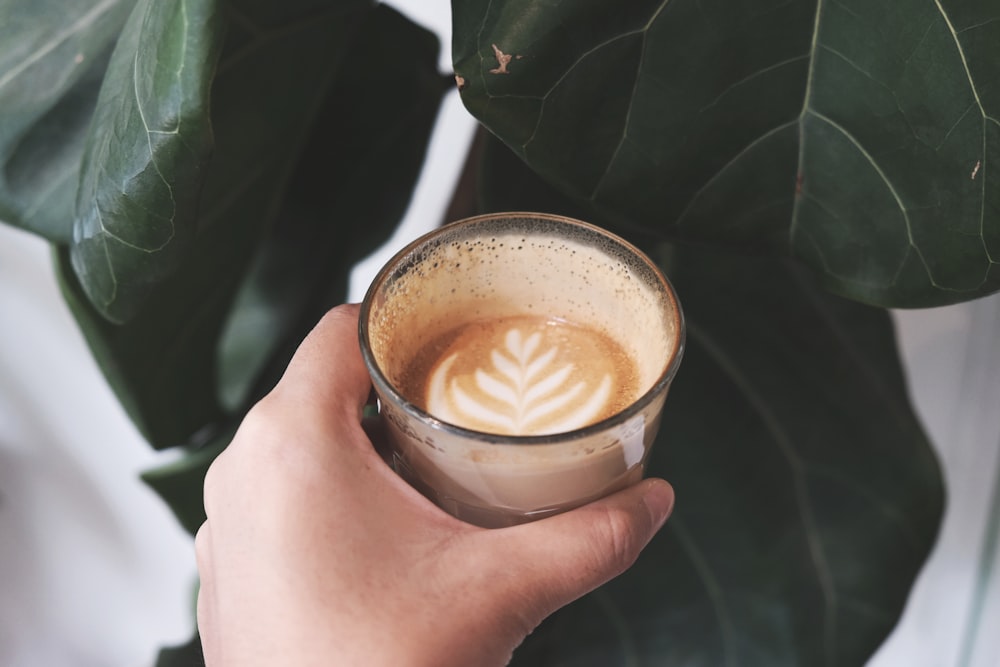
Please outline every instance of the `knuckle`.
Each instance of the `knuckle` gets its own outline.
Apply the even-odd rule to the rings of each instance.
[[[284,409],[281,405],[281,397],[277,390],[273,390],[257,402],[246,414],[241,422],[237,433],[241,440],[252,442],[266,442],[272,439]]]
[[[265,398],[252,408],[245,416],[231,442],[210,464],[204,476],[202,491],[206,515],[211,519],[225,501],[252,488],[252,478],[258,474],[254,471],[262,467],[266,470],[270,460],[274,458],[275,443],[280,440],[277,425],[274,418],[276,407],[273,400]]]
[[[302,424],[289,423],[287,406],[280,396],[273,392],[262,399],[250,409],[244,417],[234,438],[235,447],[231,446],[225,451],[240,463],[239,469],[246,472],[247,464],[255,462],[265,467],[279,460],[285,444],[289,438],[294,436],[296,430],[302,428]]]
[[[243,419],[231,445],[218,457],[206,477],[206,484],[213,473],[218,477],[220,486],[229,494],[247,494],[261,491],[260,484],[276,480],[298,479],[315,468],[314,447],[304,446],[324,439],[321,425],[297,417],[293,402],[275,390],[266,396],[250,409]],[[214,490],[206,487],[206,493]]]
[[[197,566],[202,575],[206,571],[210,558],[209,554],[210,550],[210,541],[208,524],[206,520],[201,526],[196,533],[194,540],[194,549]]]
[[[603,551],[605,564],[609,570],[618,573],[623,572],[633,564],[639,555],[639,543],[637,529],[630,514],[622,509],[608,508],[603,511],[600,520],[596,522],[604,547]]]
[[[206,516],[211,517],[215,515],[216,503],[220,501],[224,494],[224,481],[225,473],[223,469],[225,456],[223,451],[210,465],[205,475],[203,482],[203,502]],[[199,529],[199,533],[206,528],[204,525]]]

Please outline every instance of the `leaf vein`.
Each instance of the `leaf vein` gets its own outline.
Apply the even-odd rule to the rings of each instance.
[[[735,89],[757,78],[770,72],[795,63],[809,59],[809,54],[803,54],[773,64],[758,70],[748,75],[742,79],[727,86],[719,95],[706,105],[699,109],[698,114],[703,113],[718,104],[718,102]]]
[[[142,122],[147,136],[147,144],[150,156],[150,162],[166,188],[171,201],[172,209],[167,219],[170,226],[170,233],[161,248],[171,241],[176,232],[175,224],[176,208],[176,202],[172,186],[164,175],[157,163],[152,141],[152,132],[146,118],[141,99],[139,88],[139,69],[138,60],[141,49],[137,49],[133,62],[133,88],[137,111]]]
[[[118,243],[131,249],[149,254],[153,254],[163,249],[169,243],[169,239],[159,246],[154,248],[143,247],[135,244],[119,236],[104,226],[103,220],[103,216],[100,211],[100,207],[95,207],[98,213],[100,220],[101,231],[104,237],[112,239]]]
[[[521,147],[523,153],[536,135],[545,111],[545,106],[549,97],[573,71],[581,63],[595,53],[621,40],[638,35],[644,36],[655,21],[668,5],[671,0],[663,0],[644,25],[640,28],[622,33],[595,45],[581,54],[568,66],[566,70],[549,88],[541,97],[542,103],[535,125],[531,134]],[[634,93],[628,107],[630,114],[634,98]],[[643,60],[640,57],[639,68]],[[635,80],[638,85],[638,73]],[[624,130],[621,142],[624,141]]]
[[[523,152],[527,147],[534,140],[545,112],[545,106],[550,96],[573,71],[580,63],[590,56],[604,48],[621,40],[638,35],[643,34],[641,29],[623,33],[598,44],[581,54],[553,84],[549,88],[541,97],[542,103],[536,121],[535,125],[530,136],[523,142],[521,148]]]
[[[796,501],[806,538],[808,548],[824,602],[823,630],[826,665],[835,664],[833,651],[836,645],[836,619],[837,593],[830,568],[824,552],[818,526],[809,501],[804,462],[795,450],[790,437],[766,403],[761,399],[751,381],[708,334],[689,317],[687,324],[689,334],[699,342],[713,360],[741,392],[772,437],[779,450],[789,464]]]
[[[849,6],[838,0],[830,0],[831,4],[833,4],[840,8],[840,10],[844,12],[852,17],[856,19],[862,19],[862,16],[849,7]]]
[[[996,18],[993,18],[982,22],[965,27],[960,30],[956,31],[955,35],[961,34],[965,32],[982,28],[992,24],[1000,22],[1000,17]]]
[[[904,65],[908,66],[909,64],[920,49],[935,25],[935,21],[929,21],[924,31],[919,40],[914,45],[910,53],[903,62]]]
[[[802,107],[798,117],[799,127],[799,149],[797,175],[797,179],[800,179],[804,168],[805,152],[805,140],[804,119],[810,104],[814,76],[821,17],[823,5],[823,0],[817,0],[813,29],[809,51],[809,64]],[[789,227],[788,247],[794,250],[800,215],[801,197],[794,197],[791,221]]]
[[[970,103],[966,109],[949,129],[945,135],[934,149],[939,152],[953,132],[961,123],[964,119],[975,106],[975,103]],[[985,153],[985,145],[984,147],[984,155]],[[985,132],[984,134],[984,141],[985,139]]]
[[[751,151],[758,145],[772,136],[795,124],[798,120],[792,120],[775,127],[755,139],[744,147],[716,171],[714,175],[705,182],[690,198],[687,205],[676,218],[675,225],[679,227],[683,226],[685,218],[692,209],[701,195],[719,178],[745,155]]]
[[[719,624],[726,667],[735,667],[737,663],[737,652],[735,648],[734,626],[729,614],[722,589],[697,544],[678,513],[674,513],[668,524],[681,546],[687,554],[704,586]]]
[[[981,112],[984,118],[989,117],[981,100],[975,83],[963,48],[956,32],[947,14],[941,4],[940,0],[933,0],[940,13],[952,37],[956,47],[957,52],[961,60],[969,85],[970,89]]]
[[[104,302],[105,307],[114,302],[117,296],[117,292],[118,284],[114,266],[111,257],[110,249],[108,245],[107,237],[101,238],[101,240],[112,286],[112,289],[108,297]],[[106,231],[103,222],[103,215],[98,207],[96,210],[101,229]]]
[[[844,136],[861,154],[865,158],[880,177],[899,208],[905,227],[909,245],[913,248],[921,262],[932,286],[941,290],[942,286],[937,283],[927,262],[921,250],[914,240],[912,229],[912,225],[907,208],[886,174],[874,158],[848,130],[830,118],[815,111],[809,111],[814,117],[826,123]]]
[[[617,604],[603,588],[598,588],[593,594],[594,599],[603,610],[611,626],[618,634],[621,644],[624,663],[622,667],[641,667],[642,663],[639,656],[639,651],[636,645],[632,630],[625,615]]]
[[[988,166],[986,157],[987,151],[987,132],[986,124],[989,119],[985,118],[983,123],[982,158],[977,163],[981,176],[980,216],[979,225],[979,235],[985,255],[989,264],[995,264],[997,263],[992,256],[988,243],[986,242],[985,223],[987,171]],[[987,267],[987,271],[983,278],[982,285],[986,281],[989,269]]]
[[[483,56],[482,39],[490,13],[492,12],[493,0],[489,0],[483,14],[483,17],[477,34],[476,43],[477,55],[479,59],[480,65],[478,69],[483,88],[488,94],[488,83],[485,74],[485,60]]]
[[[982,185],[983,192],[980,210],[980,236],[987,259],[990,264],[994,263],[985,240],[984,218],[986,205],[985,198],[987,158],[986,147],[986,132],[985,123],[991,121],[999,125],[998,120],[988,114],[982,102],[974,80],[963,48],[957,32],[939,0],[934,0],[935,4],[953,39],[958,54],[961,60],[971,91],[984,119],[983,138],[983,151],[981,159]],[[988,269],[984,274],[981,284],[985,283],[988,275]]]
[[[850,57],[836,49],[827,45],[820,45],[821,48],[839,58],[845,62],[853,69],[862,74],[871,81],[892,92],[886,84],[876,78],[869,72],[853,61]]]
[[[94,23],[107,10],[116,4],[118,0],[104,0],[82,16],[76,21],[65,29],[57,34],[48,42],[38,49],[27,58],[0,77],[0,88],[4,87],[37,62],[53,51],[79,31]]]
[[[590,194],[589,199],[593,202],[604,181],[610,173],[615,162],[628,137],[628,129],[630,125],[643,66],[645,62],[648,31],[661,14],[670,0],[664,0],[653,13],[642,30],[642,46],[636,69],[635,79],[633,83],[631,94],[629,98],[628,106],[622,126],[621,136],[601,176]]]
[[[892,522],[897,526],[902,536],[914,550],[920,549],[922,545],[917,531],[908,523],[904,514],[890,504],[886,502],[872,490],[861,485],[858,480],[845,475],[839,471],[826,467],[808,465],[807,469],[810,475],[815,478],[823,478],[836,483],[864,499],[876,512]],[[849,342],[849,346],[853,346],[853,342]]]

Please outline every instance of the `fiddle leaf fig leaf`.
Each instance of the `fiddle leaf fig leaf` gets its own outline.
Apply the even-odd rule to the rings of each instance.
[[[661,260],[680,298],[687,326],[684,359],[670,391],[647,474],[667,479],[676,487],[676,507],[666,526],[625,574],[551,617],[530,635],[511,663],[518,666],[702,665],[744,667],[863,665],[898,620],[915,577],[934,543],[943,511],[943,487],[939,465],[910,405],[890,319],[883,309],[858,304],[821,290],[814,277],[791,260],[743,256],[714,249],[646,242],[650,254]],[[483,152],[483,198],[494,211],[518,207],[573,215],[576,207],[543,183],[496,140]]]
[[[71,237],[80,164],[87,131],[112,47],[136,0],[6,0],[0,7],[0,220],[19,226],[57,242],[68,243]]]
[[[63,251],[57,263],[65,296],[109,382],[137,426],[155,448],[198,444],[226,428],[278,374],[302,337],[326,309],[342,300],[352,263],[386,237],[398,223],[415,182],[444,85],[436,71],[437,39],[391,10],[364,2],[316,10],[314,0],[302,0],[301,6],[285,3],[285,21],[262,28],[257,11],[274,18],[273,7],[259,8],[251,2],[229,7],[230,27],[212,90],[211,108],[216,145],[201,188],[196,236],[180,268],[151,290],[139,312],[124,324],[109,323],[87,298]],[[388,42],[408,47],[405,66],[380,57]],[[361,63],[380,68],[377,77]],[[407,104],[397,104],[400,92],[407,96]],[[331,167],[331,155],[343,161]]]
[[[68,252],[59,251],[57,264],[65,297],[108,380],[140,431],[155,448],[188,444],[197,432],[221,428],[229,417],[218,399],[217,347],[235,295],[259,244],[283,207],[288,184],[321,105],[351,44],[354,31],[371,9],[366,1],[316,11],[313,0],[283,3],[281,16],[267,12],[272,22],[265,27],[257,22],[255,3],[247,0],[228,6],[229,27],[223,52],[211,87],[211,111],[215,142],[211,163],[204,173],[204,185],[179,180],[201,193],[197,211],[197,234],[179,268],[150,290],[140,310],[122,325],[109,322],[90,299],[69,263]],[[142,283],[143,266],[136,264],[132,274],[116,274],[119,285],[128,279]],[[163,202],[154,188],[149,204]]]
[[[154,667],[202,667],[205,663],[200,638],[197,633],[186,644],[162,648],[158,654]]]
[[[726,3],[594,0],[538,6],[529,0],[502,2],[453,2],[455,66],[466,107],[547,181],[621,227],[641,227],[659,237],[781,253],[800,259],[816,273],[825,287],[856,300],[893,306],[931,306],[974,298],[1000,289],[1000,52],[1000,4],[951,0],[735,1]]]
[[[125,25],[106,72],[82,160],[70,258],[81,284],[93,304],[111,321],[121,322],[134,317],[152,288],[171,275],[186,258],[197,231],[197,214],[204,168],[214,142],[209,114],[210,89],[225,31],[216,0],[141,0]]]
[[[357,37],[318,116],[316,126],[292,177],[282,213],[255,257],[240,291],[220,342],[219,372],[224,402],[234,410],[257,398],[279,378],[296,347],[326,310],[346,300],[350,269],[389,237],[405,213],[421,167],[442,96],[453,81],[437,72],[438,38],[382,4],[357,28]],[[407,53],[404,59],[385,59],[383,53]]]
[[[513,665],[727,665],[750,667],[863,665],[899,619],[909,591],[936,538],[943,507],[942,478],[935,457],[908,403],[888,313],[824,293],[811,275],[785,261],[738,257],[715,251],[676,248],[669,272],[684,306],[689,332],[684,361],[671,389],[648,473],[672,482],[678,496],[673,516],[631,569],[590,596],[557,613],[529,637]]]
[[[230,426],[204,445],[187,451],[183,457],[169,464],[145,471],[141,475],[141,479],[157,493],[170,508],[181,525],[193,537],[206,519],[203,497],[204,480],[208,470],[214,460],[228,445],[235,434],[236,426]]]

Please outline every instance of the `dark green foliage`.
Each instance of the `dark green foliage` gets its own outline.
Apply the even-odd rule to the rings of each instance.
[[[808,265],[829,289],[858,300],[888,306],[930,306],[965,300],[1000,290],[1000,171],[992,165],[1000,156],[1000,6],[988,0],[894,0],[890,2],[805,0],[735,0],[727,2],[590,0],[573,2],[522,0],[500,3],[479,0],[454,3],[456,34],[454,57],[468,108],[547,181],[616,222],[661,236],[795,256]],[[495,49],[512,58],[501,73]]]
[[[651,471],[674,482],[679,504],[668,526],[627,574],[549,619],[515,656],[516,665],[860,666],[890,631],[936,535],[943,504],[940,471],[909,404],[886,311],[839,297],[889,306],[956,302],[1000,289],[1000,184],[993,164],[1000,136],[1000,11],[995,2],[942,0],[765,0],[761,1],[474,0],[454,3],[455,60],[464,102],[492,133],[479,164],[479,199],[486,210],[520,209],[569,213],[612,228],[659,258],[675,283],[689,322],[688,349],[670,397]],[[200,492],[205,472],[251,404],[272,386],[298,343],[326,309],[344,300],[349,268],[389,236],[406,209],[441,97],[452,79],[437,72],[437,40],[394,11],[365,0],[79,0],[0,0],[0,218],[52,239],[65,297],[113,389],[144,436],[157,448],[181,446],[184,458],[142,476],[193,533],[205,518]],[[158,665],[199,664],[196,642],[162,652]]]

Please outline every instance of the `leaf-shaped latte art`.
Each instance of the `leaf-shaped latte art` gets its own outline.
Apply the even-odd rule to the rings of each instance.
[[[453,352],[437,365],[429,378],[427,402],[428,411],[439,418],[458,425],[505,434],[548,434],[573,430],[598,421],[607,411],[612,394],[613,379],[608,373],[591,379],[579,369],[579,364],[567,360],[557,345],[544,339],[543,331],[535,331],[526,335],[518,328],[510,328],[497,345],[484,354],[471,373],[455,371],[463,352]]]

